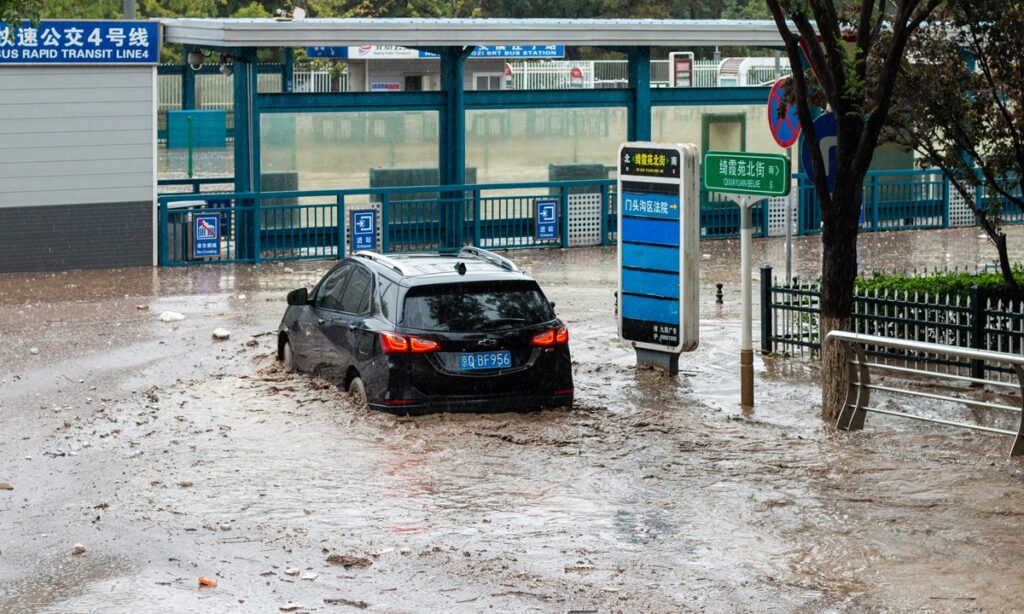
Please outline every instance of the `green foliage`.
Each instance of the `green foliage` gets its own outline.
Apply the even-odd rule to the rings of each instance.
[[[876,272],[870,277],[859,277],[856,281],[856,289],[861,293],[878,291],[879,293],[890,292],[927,293],[931,295],[969,296],[971,286],[978,285],[986,296],[999,297],[1007,295],[1007,287],[1000,272],[987,272],[971,273],[964,271],[948,271],[917,275],[903,273],[889,274]],[[1024,283],[1024,265],[1019,264],[1014,267],[1014,275],[1019,283]]]
[[[41,0],[0,0],[0,20],[10,24],[19,24],[24,20],[37,20],[42,10],[42,5]]]

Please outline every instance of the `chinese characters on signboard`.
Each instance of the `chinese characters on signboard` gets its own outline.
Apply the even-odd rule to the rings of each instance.
[[[0,63],[45,64],[156,64],[159,59],[159,31],[157,22],[129,21],[106,22],[94,21],[42,21],[36,27],[27,21],[18,29],[0,21]]]

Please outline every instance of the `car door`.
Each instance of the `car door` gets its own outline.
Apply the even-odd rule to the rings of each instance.
[[[340,373],[332,374],[339,378],[343,377],[350,366],[357,363],[365,350],[359,342],[361,335],[357,334],[365,319],[368,312],[369,296],[372,289],[372,275],[364,266],[353,264],[349,274],[344,281],[344,287],[340,294],[340,304],[337,310],[325,315],[321,327],[325,340],[331,347],[332,353],[336,357]]]
[[[309,345],[311,370],[329,379],[336,379],[344,375],[348,364],[348,358],[340,354],[329,336],[331,324],[341,317],[342,299],[355,265],[351,263],[343,263],[326,276],[318,287],[312,302],[311,312],[312,317],[302,332]]]

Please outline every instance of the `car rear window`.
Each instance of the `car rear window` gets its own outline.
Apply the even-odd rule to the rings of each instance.
[[[505,329],[542,323],[555,318],[550,306],[535,281],[500,281],[441,284],[413,287],[406,294],[401,324],[406,327],[424,330],[466,332]]]

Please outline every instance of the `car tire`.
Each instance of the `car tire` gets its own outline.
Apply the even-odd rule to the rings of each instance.
[[[352,404],[356,409],[363,410],[368,409],[368,405],[367,396],[363,380],[357,376],[350,381],[348,388],[348,395]]]
[[[290,341],[286,340],[285,341],[282,347],[281,356],[281,362],[282,366],[286,372],[294,372],[296,371],[294,359],[294,355]]]

